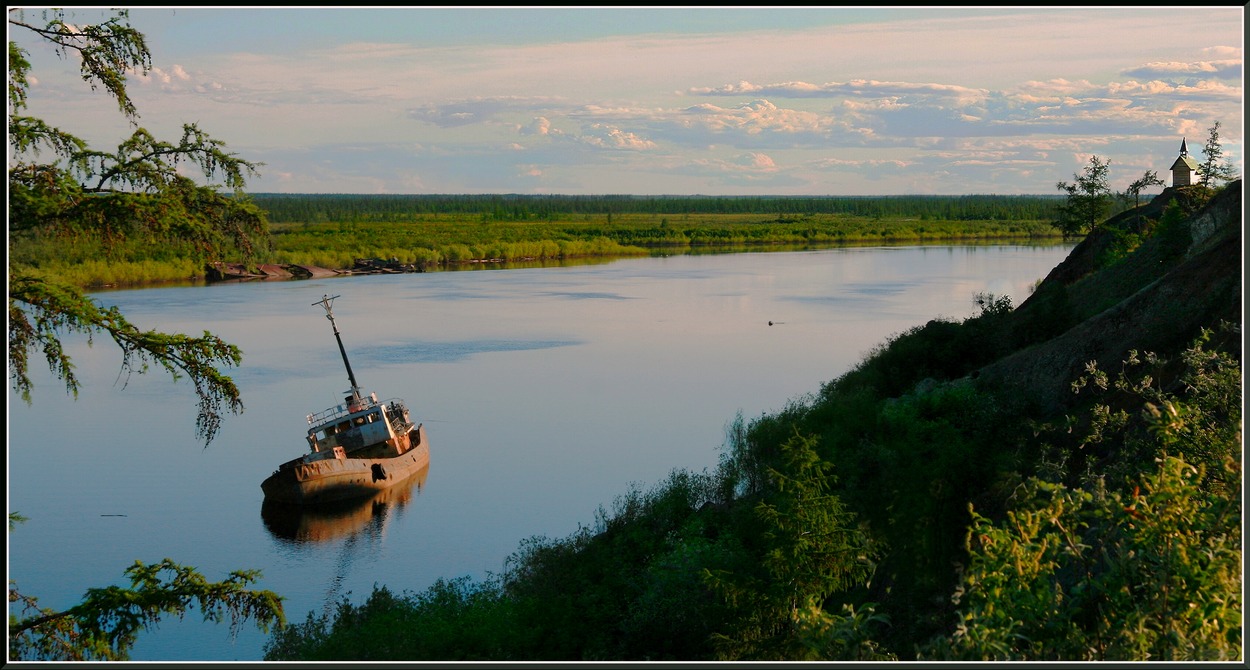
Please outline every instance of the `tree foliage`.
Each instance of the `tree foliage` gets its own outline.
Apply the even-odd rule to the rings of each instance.
[[[1140,205],[1140,194],[1146,189],[1152,186],[1164,186],[1164,181],[1158,177],[1157,173],[1153,170],[1146,170],[1141,177],[1130,184],[1125,191],[1125,197],[1133,199],[1135,209]]]
[[[1112,444],[1117,460],[1083,476],[1084,483],[1075,487],[1042,475],[1024,482],[1013,495],[1014,507],[998,522],[975,512],[967,537],[971,563],[954,598],[961,607],[953,635],[931,642],[925,653],[934,658],[969,660],[1128,660],[1183,661],[1241,660],[1241,419],[1240,364],[1232,356],[1207,349],[1209,330],[1181,355],[1180,396],[1164,388],[1156,374],[1169,363],[1155,355],[1131,352],[1123,371],[1113,379],[1093,364],[1072,386],[1077,392],[1100,391],[1122,403],[1132,397],[1138,414],[1098,403],[1092,406],[1082,445]]]
[[[1028,506],[1010,512],[1005,522],[997,524],[976,513],[968,536],[973,563],[956,598],[963,607],[954,635],[930,648],[932,656],[969,660],[1128,660],[1181,661],[1237,660],[1241,659],[1240,512],[1234,499],[1202,491],[1203,470],[1176,456],[1167,456],[1128,493],[1110,492],[1095,481],[1083,489],[1033,480],[1022,499]],[[1231,459],[1224,467],[1237,469]]]
[[[64,10],[42,10],[38,23],[29,19],[34,10],[9,9],[10,33],[27,34],[50,44],[59,57],[79,59],[82,79],[94,90],[103,87],[135,130],[115,151],[93,151],[83,139],[23,113],[27,109],[31,68],[29,53],[14,40],[9,42],[9,212],[10,244],[16,237],[69,240],[85,238],[103,242],[106,248],[133,239],[159,246],[165,239],[188,243],[206,260],[229,254],[250,255],[259,244],[268,244],[266,216],[239,192],[260,165],[239,158],[193,124],[186,125],[178,142],[161,141],[136,125],[139,115],[126,89],[128,71],[149,72],[152,59],[142,34],[129,25],[126,10],[114,10],[106,20],[95,24],[69,24]],[[202,338],[139,331],[114,308],[104,308],[61,279],[9,260],[9,362],[11,383],[28,403],[31,386],[27,357],[36,350],[43,352],[53,373],[65,381],[71,394],[79,389],[72,363],[59,338],[69,332],[108,333],[123,350],[123,372],[145,372],[149,361],[192,381],[200,401],[196,433],[208,443],[215,437],[224,409],[237,413],[243,409],[236,386],[217,367],[240,363],[239,351],[207,333]],[[181,173],[184,166],[197,168],[206,183],[201,184]]]
[[[760,533],[748,544],[757,555],[736,570],[707,570],[706,579],[740,614],[729,628],[712,636],[723,660],[783,660],[830,651],[856,656],[865,651],[877,652],[875,647],[864,648],[859,642],[838,645],[831,629],[846,630],[848,623],[864,625],[851,609],[848,620],[822,613],[826,598],[869,581],[875,567],[876,549],[834,492],[833,467],[816,452],[816,438],[796,433],[780,447],[778,466],[767,468],[768,483],[763,498],[753,508]],[[874,615],[871,621],[887,621]]]
[[[244,588],[260,576],[257,571],[235,571],[221,582],[210,582],[194,569],[165,559],[152,565],[137,562],[125,571],[130,580],[130,587],[113,586],[89,589],[80,604],[59,612],[40,608],[36,599],[19,593],[10,582],[9,602],[20,605],[21,614],[11,613],[9,625],[9,660],[57,661],[127,660],[139,633],[156,627],[163,616],[172,614],[182,618],[193,606],[201,612],[206,622],[230,621],[233,636],[249,618],[265,633],[274,625],[286,625],[280,597],[272,592]]]
[[[648,214],[673,216],[675,221],[686,215],[771,215],[790,224],[809,216],[824,215],[885,219],[916,218],[926,221],[1042,221],[1052,217],[1058,197],[1049,195],[973,195],[951,196],[933,195],[879,196],[696,196],[527,194],[296,194],[252,193],[254,202],[266,209],[272,223],[396,222],[431,216],[478,215],[483,222],[508,222],[576,220],[587,216]]]
[[[106,332],[122,351],[121,374],[144,373],[152,363],[162,367],[176,380],[186,375],[191,381],[200,400],[195,429],[208,441],[214,437],[221,424],[223,406],[236,413],[243,409],[238,389],[232,379],[221,372],[217,366],[238,365],[242,356],[240,350],[205,331],[202,337],[162,333],[152,330],[142,331],[128,321],[116,307],[103,308],[72,287],[34,274],[22,273],[11,277],[9,285],[10,299],[9,323],[10,371],[14,387],[25,401],[30,402],[31,384],[28,373],[26,352],[37,350],[42,352],[52,372],[65,381],[68,391],[76,397],[79,387],[72,360],[62,345],[60,333],[84,332],[90,339],[94,333]],[[23,304],[23,308],[16,307],[15,301]]]
[[[1059,208],[1059,217],[1055,224],[1063,233],[1066,238],[1078,237],[1089,233],[1107,216],[1112,203],[1112,196],[1108,183],[1108,174],[1110,161],[1103,161],[1096,155],[1091,157],[1089,163],[1080,174],[1074,173],[1074,183],[1058,182],[1056,188],[1066,194],[1066,200]]]
[[[1216,120],[1212,127],[1208,129],[1208,137],[1204,145],[1203,151],[1205,158],[1198,168],[1199,184],[1212,188],[1236,179],[1236,172],[1232,165],[1224,159],[1222,145],[1219,138],[1221,122]]]

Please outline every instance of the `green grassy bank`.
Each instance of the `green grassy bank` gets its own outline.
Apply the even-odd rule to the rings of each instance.
[[[669,215],[652,213],[582,214],[553,221],[499,220],[472,213],[412,215],[405,221],[375,220],[328,222],[271,222],[268,239],[249,260],[241,256],[209,260],[185,243],[170,239],[134,240],[113,244],[89,236],[42,236],[35,232],[10,239],[10,265],[54,274],[79,287],[136,286],[204,278],[206,265],[212,261],[309,265],[333,269],[348,269],[360,258],[386,259],[424,268],[436,268],[476,261],[507,261],[619,257],[701,250],[789,249],[797,246],[890,243],[971,243],[1001,240],[1060,240],[1058,231],[1047,221],[951,220],[923,220],[913,215],[882,218],[835,214],[778,215],[697,213]]]

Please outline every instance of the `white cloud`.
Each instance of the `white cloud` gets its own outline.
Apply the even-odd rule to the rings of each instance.
[[[734,108],[724,108],[711,105],[699,105],[682,110],[686,127],[697,125],[714,132],[733,131],[754,135],[766,132],[775,133],[821,132],[829,126],[832,120],[826,115],[798,110],[781,108],[769,100],[759,99],[743,103]]]
[[[619,128],[609,126],[602,124],[591,124],[581,136],[580,141],[588,145],[601,148],[640,151],[654,149],[657,144],[633,133],[624,131]]]
[[[1159,77],[1171,75],[1195,75],[1210,76],[1223,79],[1240,79],[1243,75],[1243,64],[1240,58],[1227,60],[1182,62],[1153,62],[1123,71],[1122,75],[1134,77]]]
[[[870,168],[877,169],[883,168],[902,169],[908,167],[911,163],[900,160],[854,160],[834,158],[827,158],[811,162],[812,166],[822,170],[833,169],[837,170],[844,169],[852,169],[857,170]]]
[[[841,97],[894,98],[905,96],[921,96],[929,98],[947,98],[966,104],[982,99],[989,94],[987,90],[947,84],[856,79],[846,82],[835,82],[818,85],[802,82],[790,82],[768,85],[754,85],[744,81],[738,84],[712,88],[692,88],[687,92],[692,95],[715,96],[739,96],[749,94],[755,96],[767,96],[777,98],[828,98]]]
[[[521,128],[519,132],[525,135],[548,135],[551,131],[551,124],[549,120],[543,117],[535,117],[529,125]]]
[[[1243,91],[1241,87],[1213,81],[1200,81],[1190,85],[1170,83],[1158,80],[1143,83],[1132,81],[1108,84],[1107,90],[1110,94],[1129,96],[1171,96],[1175,98],[1186,98],[1201,97],[1226,99],[1231,102],[1240,102],[1243,96]]]

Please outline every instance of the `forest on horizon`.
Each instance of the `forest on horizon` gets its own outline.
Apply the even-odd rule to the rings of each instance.
[[[306,223],[392,220],[396,217],[436,214],[481,214],[495,220],[557,220],[575,216],[612,214],[767,214],[781,217],[826,214],[874,218],[915,217],[924,220],[964,221],[976,220],[1031,221],[1051,219],[1064,199],[1061,195],[973,195],[951,196],[908,195],[890,196],[749,196],[448,194],[302,194],[250,193],[251,201],[268,213],[270,223],[302,222]]]

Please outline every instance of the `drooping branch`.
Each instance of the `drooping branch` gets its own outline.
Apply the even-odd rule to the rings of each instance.
[[[127,10],[113,10],[116,14],[100,24],[77,25],[65,22],[65,10],[44,10],[43,15],[47,21],[42,27],[25,21],[25,9],[15,8],[9,10],[9,22],[11,26],[23,28],[48,41],[60,57],[66,58],[73,52],[80,60],[81,78],[95,90],[102,85],[116,100],[122,113],[133,122],[138,118],[138,114],[126,90],[126,72],[133,70],[145,74],[152,69],[151,56],[142,33],[130,26]],[[14,99],[13,86],[19,86],[24,92],[26,83],[24,76],[20,82],[10,81],[10,100]],[[19,97],[24,101],[24,93]]]
[[[231,378],[217,369],[222,366],[237,366],[242,360],[241,350],[206,332],[200,337],[140,330],[124,318],[116,307],[104,309],[73,287],[22,271],[9,279],[9,362],[11,382],[25,402],[30,402],[29,354],[36,349],[42,351],[53,374],[63,379],[69,392],[76,397],[79,387],[73,364],[59,339],[62,332],[78,332],[88,334],[107,333],[122,350],[121,375],[127,378],[133,373],[145,373],[152,364],[160,366],[176,380],[184,376],[191,380],[198,398],[197,433],[208,444],[215,437],[226,409],[237,415],[244,410],[239,390]]]
[[[155,626],[163,615],[172,614],[181,617],[193,606],[198,608],[206,621],[217,623],[229,618],[232,636],[237,634],[245,621],[252,620],[265,633],[274,625],[285,626],[282,598],[270,591],[247,589],[261,574],[256,571],[234,571],[223,581],[211,583],[193,568],[180,565],[167,558],[158,563],[146,564],[138,561],[125,571],[130,579],[130,588],[115,586],[89,589],[80,604],[60,612],[39,608],[36,599],[20,594],[11,584],[8,601],[21,604],[24,612],[39,612],[37,616],[10,617],[10,658],[38,658],[46,660],[126,660],[140,632]]]
[[[154,191],[168,186],[179,177],[177,166],[185,160],[197,165],[206,178],[212,180],[220,174],[228,188],[235,190],[242,188],[248,176],[254,176],[261,164],[247,161],[225,151],[223,142],[212,138],[198,128],[197,124],[184,124],[182,137],[178,144],[158,141],[141,127],[112,154],[84,150],[77,156],[79,163],[93,168],[86,178],[96,182],[84,188],[89,192],[105,192],[123,190]],[[115,182],[118,186],[109,186],[110,182]]]

